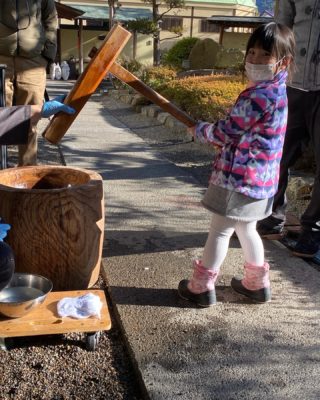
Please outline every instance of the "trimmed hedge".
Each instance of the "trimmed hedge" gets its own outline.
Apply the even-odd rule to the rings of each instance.
[[[241,74],[235,75],[229,75],[221,74],[206,76],[188,77],[181,79],[177,79],[177,71],[169,67],[149,67],[140,71],[141,79],[149,86],[169,100],[176,104],[180,108],[197,120],[205,120],[209,122],[213,122],[221,118],[225,117],[227,111],[234,103],[239,94],[246,87],[246,82]]]
[[[155,89],[165,97],[174,103],[193,117],[198,120],[199,119],[213,122],[220,118],[224,117],[227,111],[234,103],[240,92],[244,89],[246,85],[241,75],[213,75],[202,77],[192,77],[181,79],[174,79],[160,85]]]
[[[170,81],[176,79],[176,75],[177,71],[176,70],[169,67],[149,67],[151,68],[146,68],[143,73],[143,81],[152,88],[157,91],[159,87],[160,87],[165,83]]]

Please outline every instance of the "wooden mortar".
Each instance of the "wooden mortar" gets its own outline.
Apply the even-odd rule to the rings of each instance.
[[[103,184],[101,176],[95,172],[82,169],[59,166],[33,166],[7,169],[0,171],[0,216],[5,222],[10,224],[11,228],[5,241],[11,246],[15,256],[16,272],[23,272],[43,275],[52,280],[55,290],[79,290],[89,288],[97,281],[100,269],[104,232],[104,205]]]

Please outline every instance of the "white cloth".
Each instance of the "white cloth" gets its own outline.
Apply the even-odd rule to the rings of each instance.
[[[58,302],[57,307],[57,312],[60,317],[70,317],[74,318],[79,319],[87,318],[92,316],[101,319],[101,313],[102,303],[99,296],[89,293],[82,296],[74,297],[67,297],[63,298]]]

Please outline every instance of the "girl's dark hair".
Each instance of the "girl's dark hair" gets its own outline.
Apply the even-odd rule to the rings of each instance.
[[[294,69],[295,43],[294,35],[291,29],[284,25],[273,22],[269,22],[271,23],[264,24],[255,29],[248,41],[246,49],[245,58],[246,58],[250,48],[256,47],[260,47],[267,51],[272,55],[278,60],[280,60],[285,57],[291,58],[291,62],[289,66],[289,77],[293,73]]]

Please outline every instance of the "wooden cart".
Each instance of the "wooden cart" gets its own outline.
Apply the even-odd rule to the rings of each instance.
[[[97,347],[101,331],[108,330],[111,328],[111,320],[104,292],[103,290],[91,290],[50,292],[44,302],[28,314],[20,318],[11,319],[5,318],[0,318],[0,347],[6,351],[5,338],[30,336],[60,334],[75,332],[82,332],[86,333],[86,349],[93,352]],[[84,319],[75,319],[67,317],[62,318],[57,315],[57,304],[59,300],[65,297],[77,297],[89,293],[89,292],[99,296],[102,303],[101,315],[101,319],[91,317]]]

